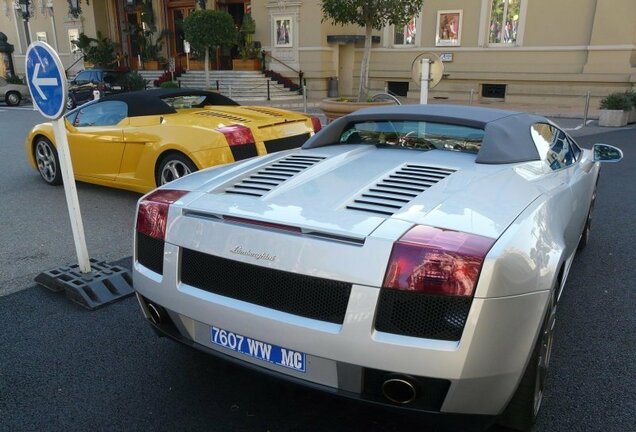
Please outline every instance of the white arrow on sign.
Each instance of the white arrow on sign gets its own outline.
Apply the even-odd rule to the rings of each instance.
[[[40,86],[58,86],[58,81],[56,77],[50,78],[41,78],[37,75],[39,75],[39,71],[41,64],[36,62],[33,74],[32,82],[35,88],[43,100],[47,100],[47,98],[42,90]]]

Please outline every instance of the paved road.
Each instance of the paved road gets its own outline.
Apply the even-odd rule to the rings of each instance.
[[[31,276],[45,268],[74,260],[62,189],[43,185],[35,173],[24,166],[21,146],[27,118],[34,122],[38,115],[24,111],[0,112],[0,153],[6,169],[0,173],[1,197],[0,217],[4,224],[0,232],[0,289],[19,292],[0,298],[0,431],[84,430],[295,431],[397,431],[426,430],[414,419],[284,384],[218,361],[165,339],[158,339],[142,319],[132,298],[92,313],[82,310],[60,296],[30,285]],[[576,257],[559,309],[557,336],[548,390],[536,431],[628,431],[636,424],[636,313],[636,266],[636,244],[633,216],[636,212],[631,186],[636,184],[636,128],[597,135],[587,135],[580,139],[585,147],[594,142],[615,143],[624,149],[625,159],[621,164],[603,167],[592,238],[588,248]],[[129,256],[132,212],[137,195],[80,184],[80,198],[87,223],[89,248],[109,260]]]
[[[0,222],[0,291],[0,296],[26,287],[40,271],[77,262],[63,187],[48,186],[28,164],[25,156],[24,141],[28,131],[36,124],[45,120],[40,114],[23,105],[18,108],[10,108],[0,105],[0,158],[2,165],[0,172]],[[133,224],[135,204],[140,195],[134,193],[78,183],[78,191],[90,256],[103,260],[115,260],[131,254]]]

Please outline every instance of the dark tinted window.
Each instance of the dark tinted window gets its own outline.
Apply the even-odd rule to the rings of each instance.
[[[73,124],[78,127],[95,126],[110,126],[115,125],[128,116],[127,104],[120,101],[108,101],[90,105],[79,110],[77,115],[74,120]]]
[[[75,80],[74,80],[76,84],[85,84],[89,82],[90,82],[92,73],[91,71],[82,71],[76,76]]]
[[[103,77],[103,81],[106,83],[110,85],[118,85],[122,83],[122,80],[125,74],[121,73],[111,72],[104,72]]]
[[[485,132],[481,129],[459,125],[417,121],[366,121],[349,124],[341,135],[340,143],[361,144],[366,144],[423,150],[444,150],[478,153]]]

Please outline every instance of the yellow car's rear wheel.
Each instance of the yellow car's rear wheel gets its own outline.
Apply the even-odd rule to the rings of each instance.
[[[173,152],[165,155],[159,164],[156,173],[156,185],[161,186],[198,170],[195,164],[186,156],[181,153]]]

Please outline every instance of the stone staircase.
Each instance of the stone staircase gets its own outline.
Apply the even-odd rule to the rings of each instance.
[[[217,88],[220,93],[229,97],[238,102],[245,101],[250,101],[267,100],[267,87],[269,82],[270,100],[275,101],[286,101],[301,100],[302,96],[296,91],[292,91],[272,80],[259,71],[216,71],[210,71],[210,88],[216,92]],[[205,71],[188,71],[176,79],[182,87],[201,89],[205,89]],[[154,82],[162,73],[161,71],[140,71],[144,78]]]
[[[145,79],[149,81],[149,88],[153,87],[153,82],[159,78],[164,72],[163,70],[138,70],[139,74]]]

